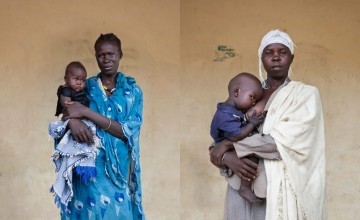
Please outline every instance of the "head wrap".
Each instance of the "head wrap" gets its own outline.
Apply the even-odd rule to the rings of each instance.
[[[261,81],[263,82],[265,81],[264,76],[262,70],[262,61],[261,59],[262,53],[265,47],[271,44],[275,43],[279,43],[284,45],[290,49],[291,54],[294,54],[294,49],[295,45],[292,40],[288,34],[279,30],[273,30],[265,34],[265,35],[262,39],[258,52],[259,62],[259,76]],[[291,65],[288,74],[288,76],[290,76],[292,71],[291,70]]]

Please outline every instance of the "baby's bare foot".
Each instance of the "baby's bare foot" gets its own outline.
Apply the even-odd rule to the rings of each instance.
[[[262,201],[262,199],[258,197],[249,189],[240,189],[238,192],[240,196],[241,196],[250,203],[253,204],[260,204]]]

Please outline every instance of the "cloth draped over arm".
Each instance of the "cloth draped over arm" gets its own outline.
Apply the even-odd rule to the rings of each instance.
[[[277,150],[276,145],[274,139],[269,135],[255,134],[242,140],[237,142],[233,143],[235,149],[238,157],[240,158],[252,155],[262,159],[272,159],[270,160],[280,159],[280,155]],[[258,197],[262,198],[266,198],[266,185],[267,187],[266,178],[264,164],[263,160],[259,160],[259,170],[258,168],[259,175],[254,179],[252,189],[253,187],[254,192]],[[241,181],[240,177],[236,175],[231,176],[226,178],[227,181],[232,188],[236,190],[240,189]]]
[[[276,96],[269,107],[266,119],[263,126],[263,133],[271,135],[274,139],[282,160],[264,160],[267,179],[267,198],[266,219],[298,219],[317,220],[326,218],[325,205],[325,140],[323,116],[320,97],[318,90],[314,87],[299,82],[291,81],[288,85],[281,89]]]
[[[82,143],[76,142],[71,134],[71,131],[66,129],[69,120],[64,121],[60,120],[61,121],[54,121],[49,124],[48,130],[49,134],[55,141],[55,151],[52,157],[52,160],[55,166],[55,171],[58,173],[55,181],[49,191],[54,194],[57,206],[62,208],[62,211],[65,211],[65,208],[71,200],[73,196],[73,189],[72,187],[73,175],[79,175],[83,184],[87,184],[96,176],[95,159],[98,153],[99,141],[98,136],[93,136],[94,142],[93,146],[86,143]],[[88,120],[83,119],[83,121],[95,134],[96,130],[95,124]]]

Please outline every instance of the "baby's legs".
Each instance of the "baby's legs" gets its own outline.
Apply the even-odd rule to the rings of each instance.
[[[239,191],[238,191],[240,195],[241,196],[246,200],[251,203],[254,204],[258,204],[262,202],[262,199],[258,198],[251,189],[251,184],[252,186],[253,179],[250,179],[250,181],[248,181],[241,179],[241,185]],[[260,160],[256,157],[250,156],[252,157],[247,157],[254,162],[258,163],[258,160]]]

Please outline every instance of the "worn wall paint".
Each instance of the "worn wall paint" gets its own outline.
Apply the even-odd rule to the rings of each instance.
[[[178,74],[179,70],[179,58],[180,14],[179,1],[120,1],[116,0],[94,1],[79,0],[75,1],[46,1],[36,0],[31,2],[17,0],[13,1],[0,1],[0,58],[1,89],[0,100],[0,186],[0,219],[59,219],[59,212],[53,202],[53,197],[48,191],[55,178],[54,168],[49,159],[53,150],[52,142],[48,139],[47,126],[50,121],[55,120],[56,90],[59,84],[63,84],[63,76],[66,65],[73,60],[80,60],[85,66],[90,77],[98,72],[93,48],[96,38],[102,33],[115,32],[122,40],[124,56],[120,63],[120,70],[129,75],[134,76],[144,92],[144,122],[141,134],[141,154],[144,206],[148,219],[179,219],[180,194],[180,180],[179,167],[180,161],[179,142],[179,102],[177,98],[179,94]],[[166,201],[167,206],[159,205]],[[172,123],[168,123],[170,118]]]
[[[360,155],[357,117],[360,107],[356,95],[360,93],[359,61],[360,17],[357,11],[360,5],[358,1],[325,0],[313,1],[294,1],[287,3],[277,0],[267,4],[262,1],[244,1],[230,0],[220,3],[214,0],[144,1],[107,0],[103,1],[32,1],[0,1],[0,75],[0,110],[0,219],[58,219],[58,211],[48,190],[55,176],[50,160],[52,145],[47,136],[47,125],[54,118],[57,86],[62,83],[64,68],[69,61],[78,60],[84,63],[90,76],[98,72],[94,57],[93,44],[99,33],[114,32],[122,39],[124,55],[120,69],[126,73],[135,77],[144,92],[144,124],[141,135],[141,158],[143,173],[144,206],[148,219],[205,219],[216,220],[222,217],[225,188],[225,182],[209,161],[207,147],[210,142],[209,125],[217,102],[225,100],[227,81],[242,70],[257,74],[257,50],[260,39],[270,28],[280,28],[288,31],[296,43],[293,78],[317,86],[321,93],[325,118],[327,143],[328,219],[352,219],[360,214],[357,203],[360,198],[360,181],[357,174],[357,160]],[[235,56],[216,63],[214,53],[221,44],[235,50]]]
[[[327,189],[327,197],[328,219],[353,219],[360,214],[357,203],[360,198],[360,180],[358,176],[357,161],[360,156],[360,136],[356,133],[360,128],[357,122],[360,105],[357,96],[360,91],[359,58],[360,16],[357,10],[360,6],[360,1],[321,0],[317,1],[294,1],[288,2],[277,0],[269,2],[259,1],[242,1],[232,0],[219,2],[214,0],[181,0],[181,67],[180,90],[182,95],[181,104],[181,130],[183,135],[181,139],[181,219],[222,219],[226,183],[209,161],[207,147],[211,141],[209,134],[209,127],[217,102],[224,101],[227,97],[227,83],[235,74],[245,71],[258,75],[258,61],[257,52],[262,36],[271,29],[279,28],[287,31],[292,37],[296,45],[292,79],[317,86],[321,94],[326,127]],[[230,59],[225,59],[221,62],[214,62],[214,49],[219,45],[230,45],[236,52],[236,56]]]

